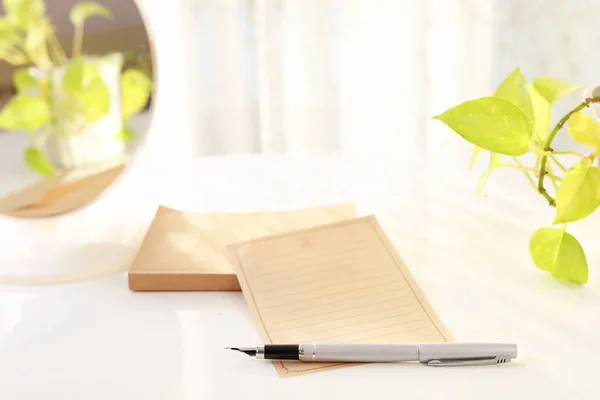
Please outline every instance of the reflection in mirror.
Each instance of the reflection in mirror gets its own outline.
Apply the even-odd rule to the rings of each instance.
[[[5,0],[0,8],[0,214],[23,218],[41,218],[59,215],[78,209],[96,200],[122,173],[143,142],[151,116],[150,110],[153,82],[151,47],[149,36],[136,1],[132,0],[104,0],[97,2],[79,2],[75,0]]]

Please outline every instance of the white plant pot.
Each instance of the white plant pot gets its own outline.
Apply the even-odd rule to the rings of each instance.
[[[116,135],[122,127],[122,121],[120,87],[120,76],[123,60],[122,54],[113,54],[101,58],[93,57],[86,57],[85,62],[95,61],[101,78],[108,88],[110,99],[110,106],[107,114],[94,122],[86,122],[83,116],[74,123],[57,122],[61,124],[60,130],[63,134],[52,133],[45,144],[50,159],[56,167],[67,170],[95,167],[100,165],[116,163],[125,156],[125,145],[122,140],[117,139]],[[62,82],[67,66],[62,66],[52,70],[53,95],[55,99],[65,98]]]

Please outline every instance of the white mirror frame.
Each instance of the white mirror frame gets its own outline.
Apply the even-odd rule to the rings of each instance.
[[[155,3],[150,0],[133,0],[141,16],[149,40],[153,70],[153,86],[148,127],[135,153],[122,173],[98,198],[82,207],[61,215],[38,219],[26,219],[0,215],[0,237],[4,238],[0,256],[0,284],[17,284],[21,285],[54,284],[87,280],[125,271],[138,248],[157,206],[153,179],[147,179],[149,168],[146,151],[155,126],[159,82],[168,81],[164,76],[159,79],[158,54],[155,25],[155,21],[162,19],[162,8],[170,6]],[[152,2],[152,9],[148,10],[145,6]],[[163,23],[162,31],[168,27]]]

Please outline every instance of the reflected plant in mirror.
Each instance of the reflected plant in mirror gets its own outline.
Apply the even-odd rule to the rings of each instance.
[[[600,124],[597,113],[592,109],[591,116],[586,111],[600,102],[600,95],[594,92],[574,107],[555,124],[551,126],[552,103],[582,88],[553,77],[538,77],[529,83],[517,67],[499,86],[493,95],[470,100],[449,109],[433,118],[442,122],[475,146],[472,153],[471,168],[479,155],[485,152],[489,157],[489,165],[479,181],[479,192],[484,193],[486,183],[493,171],[499,168],[510,168],[518,170],[547,204],[555,209],[555,216],[551,224],[556,226],[538,228],[530,238],[529,248],[534,264],[540,269],[548,272],[557,278],[580,284],[586,283],[588,279],[588,266],[584,250],[575,237],[566,231],[567,224],[586,218],[600,206],[600,168],[595,165],[600,147]],[[553,141],[564,126],[573,140],[589,149],[583,153],[553,147]]]
[[[98,18],[112,20],[112,14],[110,8],[95,2],[78,2],[70,9],[68,18],[73,27],[72,47],[66,50],[58,39],[55,27],[46,12],[45,0],[3,0],[5,15],[0,16],[0,59],[18,67],[13,74],[13,84],[17,92],[6,104],[0,112],[0,128],[9,131],[23,131],[30,137],[31,145],[25,149],[24,160],[31,169],[44,176],[55,176],[58,169],[62,172],[120,160],[125,156],[125,143],[134,139],[134,133],[129,124],[130,119],[146,107],[152,92],[152,77],[151,60],[136,53],[132,55],[120,52],[112,52],[104,54],[85,54],[85,24],[89,19]]]

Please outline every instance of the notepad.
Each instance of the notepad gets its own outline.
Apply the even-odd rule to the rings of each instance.
[[[355,206],[353,202],[338,204],[326,205],[307,208],[264,212],[238,212],[226,213],[186,212],[162,206],[158,209],[128,274],[130,289],[136,291],[240,291],[234,268],[227,255],[227,245],[233,242],[338,221],[356,216]]]
[[[228,247],[231,259],[235,266],[241,288],[264,343],[292,344],[306,342],[384,343],[439,342],[454,341],[452,335],[441,322],[373,215],[232,244]],[[292,361],[275,361],[273,366],[282,378],[329,370],[358,364],[304,363]]]
[[[97,199],[124,171],[125,165],[121,164],[83,176],[72,173],[56,177],[52,177],[41,180],[29,186],[10,193],[0,199],[0,213],[20,218],[42,218],[59,215],[82,207]]]

